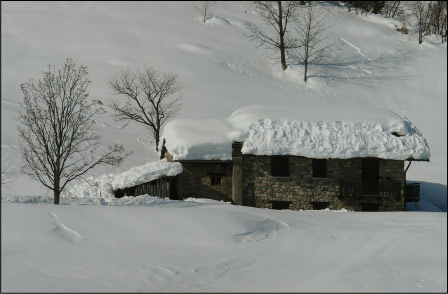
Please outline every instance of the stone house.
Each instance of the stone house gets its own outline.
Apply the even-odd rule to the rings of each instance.
[[[405,210],[405,202],[419,201],[420,183],[406,183],[406,172],[413,161],[429,161],[429,148],[420,133],[411,124],[408,131],[400,133],[371,124],[350,124],[342,122],[325,122],[315,123],[291,121],[268,120],[264,119],[252,124],[246,133],[244,140],[227,142],[195,144],[180,149],[174,144],[164,147],[163,157],[170,161],[176,161],[182,164],[183,172],[177,175],[176,194],[177,199],[192,197],[230,201],[235,204],[262,208],[304,210],[328,208],[338,210],[343,208],[356,211],[398,211]],[[219,150],[219,156],[211,156],[214,149]],[[348,144],[347,138],[351,138],[352,145]],[[187,154],[196,154],[193,158]],[[196,127],[189,125],[190,130]]]
[[[262,208],[303,210],[320,209],[347,209],[357,211],[396,211],[405,210],[405,202],[419,201],[420,183],[407,184],[406,177],[405,160],[392,160],[377,158],[317,159],[291,155],[271,156],[245,154],[241,152],[243,142],[233,142],[232,160],[177,160],[182,164],[183,170],[177,177],[177,189],[175,199],[181,199],[190,197],[209,198],[217,200],[230,201],[235,204]],[[168,161],[172,160],[168,151],[166,155]]]

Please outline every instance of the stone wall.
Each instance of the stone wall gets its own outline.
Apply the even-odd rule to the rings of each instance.
[[[182,164],[183,172],[177,176],[178,195],[179,199],[182,199],[190,197],[215,199],[216,200],[231,201],[232,197],[232,161],[208,161],[204,160],[200,161],[178,161]],[[212,176],[217,176],[221,175],[221,181],[220,185],[211,185],[211,180]]]
[[[397,199],[389,197],[340,197],[340,180],[362,181],[362,159],[327,159],[327,178],[312,178],[312,159],[298,156],[289,156],[289,177],[271,177],[271,156],[243,155],[243,205],[265,208],[272,208],[272,201],[291,201],[289,208],[295,210],[306,209],[313,209],[313,202],[322,203],[327,201],[329,209],[339,209],[344,208],[357,211],[361,210],[361,204],[366,203],[379,204],[379,211],[404,210],[403,188],[404,180],[404,161],[379,159],[380,180],[388,180],[399,181],[402,187],[401,198]]]

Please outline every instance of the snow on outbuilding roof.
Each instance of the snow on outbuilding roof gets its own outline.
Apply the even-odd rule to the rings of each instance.
[[[231,160],[231,145],[233,141],[243,141],[242,153],[258,155],[290,155],[303,156],[311,158],[338,158],[343,159],[361,157],[374,157],[386,159],[405,160],[409,159],[418,160],[429,160],[430,156],[429,146],[419,130],[408,120],[389,110],[369,107],[339,106],[332,106],[324,109],[313,106],[282,106],[261,105],[245,107],[234,112],[229,118],[221,119],[180,119],[172,121],[166,125],[163,136],[166,140],[166,148],[174,160]]]
[[[123,172],[114,174],[106,174],[96,177],[91,176],[84,182],[73,186],[62,196],[67,196],[74,195],[78,197],[99,198],[99,195],[108,200],[114,197],[113,191],[119,189],[138,185],[158,179],[164,176],[174,176],[182,172],[182,165],[177,162],[169,162],[165,159],[158,161],[152,161],[140,166],[137,166]],[[158,195],[150,195],[154,197]]]

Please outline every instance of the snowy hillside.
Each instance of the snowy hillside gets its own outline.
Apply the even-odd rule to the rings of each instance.
[[[91,96],[106,102],[115,99],[107,85],[107,80],[122,69],[140,69],[145,65],[155,65],[165,72],[177,72],[183,85],[183,106],[179,118],[226,118],[239,108],[251,105],[286,105],[307,106],[316,116],[332,112],[333,108],[343,109],[347,105],[364,107],[366,116],[372,106],[388,109],[408,118],[422,133],[427,140],[431,151],[431,162],[414,163],[408,173],[408,180],[428,182],[421,187],[425,191],[431,183],[445,185],[447,160],[446,145],[447,123],[446,46],[431,42],[431,37],[418,46],[415,34],[404,35],[396,31],[397,21],[373,15],[365,16],[347,12],[346,8],[323,2],[322,6],[328,10],[329,41],[333,43],[330,55],[316,66],[311,66],[308,83],[304,83],[302,77],[303,65],[292,65],[283,73],[277,60],[277,52],[260,47],[248,38],[244,23],[249,22],[264,26],[248,2],[219,2],[212,10],[213,18],[203,23],[191,2],[116,2],[110,3],[84,2],[38,3],[2,2],[2,173],[7,165],[7,172],[15,175],[9,184],[2,186],[2,193],[31,195],[47,193],[40,184],[24,176],[17,176],[20,160],[15,120],[22,96],[18,85],[31,78],[38,79],[49,64],[62,65],[67,56],[88,67],[92,81]],[[131,125],[120,130],[109,113],[97,119],[97,128],[103,137],[105,146],[120,142],[133,153],[118,170],[107,167],[98,168],[93,174],[99,175],[113,171],[121,171],[157,158],[152,137],[143,127]]]

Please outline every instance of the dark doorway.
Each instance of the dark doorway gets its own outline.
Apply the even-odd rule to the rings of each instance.
[[[379,195],[379,160],[376,158],[366,158],[362,160],[362,189],[363,195]]]
[[[175,200],[182,200],[178,198],[177,184],[177,177],[172,177],[169,181],[169,198]]]
[[[372,182],[378,182],[379,180],[379,160],[376,158],[365,158],[367,159],[362,159],[362,179],[363,181]]]
[[[313,207],[313,210],[322,210],[328,208],[330,203],[328,202],[314,202],[312,203]]]
[[[289,209],[289,207],[291,203],[290,201],[271,201],[272,207],[272,209],[281,210],[285,209]]]
[[[369,203],[364,203],[362,204],[361,205],[361,209],[362,211],[373,212],[378,212],[379,210],[379,204]]]
[[[213,186],[221,186],[221,176],[219,175],[211,175],[210,178],[210,185]]]

